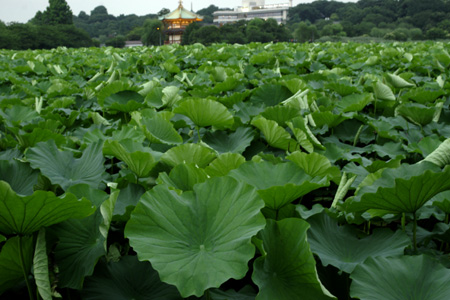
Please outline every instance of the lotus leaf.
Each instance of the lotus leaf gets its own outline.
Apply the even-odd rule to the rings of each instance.
[[[52,293],[49,275],[49,268],[47,251],[45,235],[45,229],[41,228],[38,235],[36,243],[35,251],[33,261],[33,272],[35,279],[36,285],[38,289],[39,293],[43,300],[52,300]]]
[[[373,209],[394,213],[403,213],[405,212],[414,213],[434,196],[443,191],[450,189],[450,182],[448,179],[450,175],[450,167],[447,167],[443,170],[428,161],[413,165],[403,164],[398,168],[394,169],[385,169],[382,173],[380,178],[375,181],[372,185],[362,187],[354,198],[350,200],[348,209],[351,211],[363,211]]]
[[[254,272],[252,276],[253,281],[259,286],[259,292],[255,300],[269,299],[285,300],[298,299],[300,295],[305,299],[335,299],[321,284],[318,278],[315,266],[315,261],[310,249],[307,241],[306,232],[309,226],[307,222],[299,219],[286,219],[279,221],[267,220],[266,227],[259,235],[263,242],[264,255],[256,259],[254,263]]]
[[[291,138],[291,136],[284,128],[280,126],[274,121],[268,120],[261,116],[258,116],[252,120],[251,124],[259,129],[263,133],[264,137],[269,145],[273,147],[278,148],[285,150],[293,150],[297,147],[297,142]]]
[[[267,207],[277,210],[287,204],[312,191],[328,185],[326,178],[316,177],[314,178],[308,175],[304,170],[292,163],[284,163],[273,165],[272,163],[263,161],[258,163],[254,162],[247,162],[243,164],[237,169],[230,171],[229,176],[252,185],[258,190],[258,194],[264,199]]]
[[[28,274],[31,270],[33,253],[33,237],[22,237],[16,236],[7,240],[1,249],[0,256],[0,295],[7,290],[15,286],[24,280],[24,271]],[[23,253],[24,263],[23,270],[22,267],[22,261],[19,253]]]
[[[227,175],[231,170],[236,169],[245,162],[245,158],[242,155],[234,153],[225,153],[220,155],[213,161],[210,164],[205,170],[208,175],[212,177],[223,176]]]
[[[252,129],[244,127],[239,127],[234,133],[228,134],[224,131],[207,132],[203,137],[202,141],[211,147],[215,150],[220,153],[224,153],[229,152],[242,154],[245,150],[250,144],[254,138],[254,133]]]
[[[376,257],[380,256],[385,257],[394,256],[403,254],[404,250],[411,242],[409,238],[404,232],[398,231],[394,233],[388,229],[383,229],[375,230],[373,234],[362,238],[358,238],[358,232],[352,227],[348,225],[339,226],[338,223],[325,213],[322,213],[311,217],[307,220],[311,227],[308,232],[308,240],[310,244],[312,252],[318,255],[323,265],[326,266],[330,264],[347,273],[351,273],[357,265],[362,263],[369,257]]]
[[[5,160],[0,160],[0,180],[6,181],[17,194],[26,195],[31,195],[33,192],[33,187],[37,182],[39,172],[33,169],[27,164],[14,160],[7,161]]]
[[[125,227],[125,234],[140,260],[150,261],[159,274],[162,281],[176,286],[184,298],[191,295],[201,296],[205,290],[211,287],[217,287],[230,278],[241,279],[247,271],[247,264],[254,254],[254,248],[250,241],[251,237],[264,227],[265,222],[260,210],[263,206],[263,202],[258,196],[254,188],[229,177],[217,177],[196,185],[193,192],[185,192],[180,195],[164,186],[157,186],[143,196],[133,212],[130,220]]]
[[[182,163],[190,163],[197,164],[199,167],[204,168],[212,161],[216,158],[215,152],[209,148],[203,146],[198,144],[183,144],[170,149],[161,157],[161,160],[170,166],[175,166]]]
[[[154,300],[180,300],[182,299],[175,287],[161,282],[157,273],[148,262],[141,262],[134,256],[126,256],[121,258],[118,262],[106,262],[102,259],[96,266],[93,276],[87,277],[83,289],[83,299],[90,300],[102,300],[106,299],[125,300],[131,299]]]
[[[103,153],[106,155],[112,155],[118,158],[126,163],[130,169],[132,171],[140,178],[147,177],[152,169],[156,166],[157,162],[155,158],[154,152],[149,149],[150,148],[145,149],[139,144],[134,143],[130,140],[122,140],[121,142],[113,141],[105,141],[103,148]]]
[[[39,143],[34,147],[29,149],[26,156],[32,167],[39,170],[55,184],[59,184],[65,191],[71,186],[81,183],[86,183],[94,188],[98,187],[104,171],[102,149],[102,142],[100,141],[89,145],[83,152],[81,158],[74,158],[73,154],[69,151],[59,151],[52,139],[48,141]]]
[[[369,258],[364,264],[357,266],[351,276],[352,281],[350,293],[352,297],[364,300],[395,299],[428,300],[447,300],[450,293],[450,271],[431,258],[423,255],[418,256],[408,256],[387,258],[385,257]]]
[[[176,113],[182,114],[188,117],[192,120],[194,124],[200,127],[213,126],[219,129],[223,129],[231,127],[233,125],[234,121],[233,117],[226,107],[222,104],[216,101],[205,99],[191,99],[183,102],[178,105],[174,110],[175,114]]]
[[[51,192],[37,191],[29,196],[18,196],[5,181],[0,181],[0,232],[7,234],[19,234],[23,235],[30,234],[38,230],[42,227],[47,226],[61,222],[70,218],[83,218],[93,213],[95,209],[89,200],[83,199],[79,200],[72,194],[65,194],[64,197],[57,197]]]

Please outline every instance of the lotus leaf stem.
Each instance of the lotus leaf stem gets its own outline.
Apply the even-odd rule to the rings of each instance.
[[[28,290],[29,298],[30,300],[34,300],[35,299],[32,287],[28,277],[28,273],[25,269],[25,263],[23,251],[23,245],[22,236],[19,236],[19,254],[21,265],[22,270],[23,274],[26,284]]]

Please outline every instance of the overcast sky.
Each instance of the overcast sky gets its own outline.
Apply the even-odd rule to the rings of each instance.
[[[156,14],[163,8],[167,8],[171,10],[175,9],[178,5],[179,0],[166,0],[162,1],[158,0],[66,0],[72,10],[73,14],[78,15],[80,11],[84,11],[88,14],[96,7],[102,5],[106,7],[109,14],[117,16],[121,14],[127,15],[134,14],[140,16],[152,13]],[[48,5],[49,0],[0,0],[0,20],[6,23],[13,22],[19,22],[24,23],[33,18],[37,11],[44,11]],[[190,9],[192,3],[195,12],[212,4],[222,8],[223,7],[233,8],[242,4],[242,0],[224,0],[220,1],[212,0],[186,0],[182,2],[186,8]],[[290,0],[266,0],[266,4],[281,3],[288,3]],[[293,0],[293,5],[312,2],[312,0]],[[341,0],[341,2],[356,2],[356,0]]]

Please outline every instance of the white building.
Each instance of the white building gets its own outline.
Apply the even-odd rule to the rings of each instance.
[[[236,22],[242,20],[248,21],[253,19],[258,18],[266,20],[270,18],[275,19],[279,24],[286,23],[289,8],[292,7],[292,0],[289,1],[289,3],[275,4],[265,5],[265,0],[242,0],[242,6],[237,7],[233,10],[223,11],[217,11],[213,13],[214,18],[213,23],[220,25]]]

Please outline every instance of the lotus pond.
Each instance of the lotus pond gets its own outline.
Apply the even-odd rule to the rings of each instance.
[[[395,299],[450,300],[450,81],[450,44],[425,42],[382,44],[272,44],[140,47],[131,49],[96,48],[41,51],[0,51],[0,294],[2,299],[183,299],[244,300],[343,299],[388,300]]]

